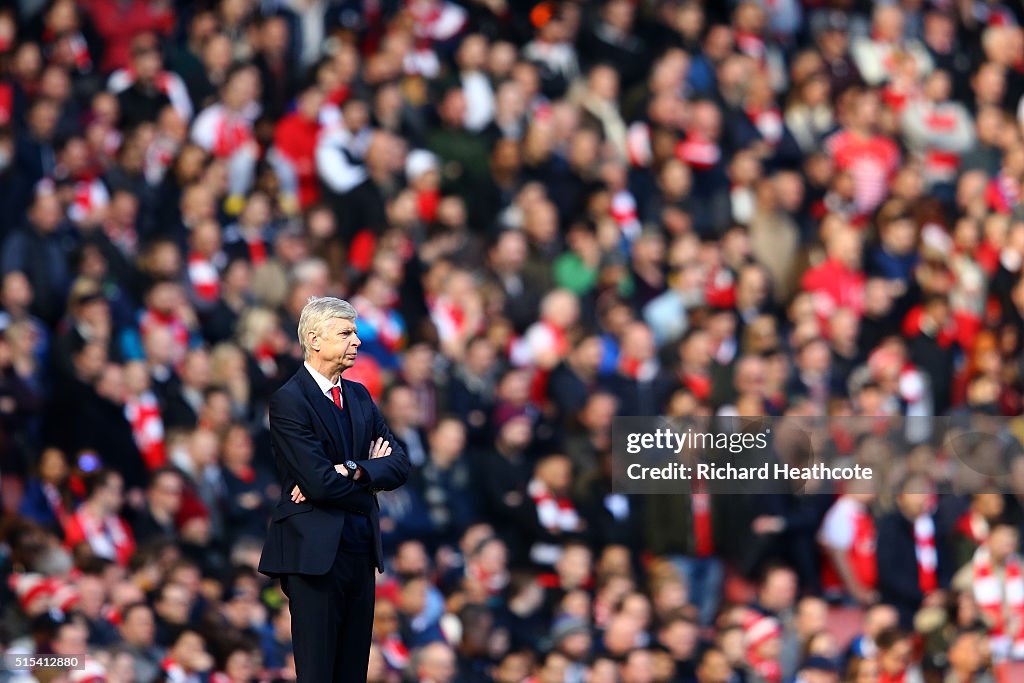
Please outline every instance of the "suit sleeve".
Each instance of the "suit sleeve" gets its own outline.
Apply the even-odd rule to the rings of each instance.
[[[378,408],[367,393],[367,398],[372,409],[371,444],[378,438],[382,438],[390,443],[392,450],[391,455],[385,457],[373,459],[367,459],[356,461],[368,476],[367,480],[359,482],[377,489],[389,491],[402,486],[407,480],[411,466],[407,454],[391,432]]]
[[[285,397],[275,394],[270,401],[270,414],[271,436],[274,449],[285,470],[291,473],[305,496],[314,504],[343,506],[358,511],[368,513],[371,499],[367,496],[364,488],[354,483],[337,472],[311,427],[294,412],[295,402],[291,402]]]

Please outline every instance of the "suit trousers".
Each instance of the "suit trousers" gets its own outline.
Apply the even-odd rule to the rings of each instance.
[[[341,542],[333,564],[326,574],[316,576],[296,574],[283,576],[281,580],[283,590],[288,597],[292,620],[292,639],[298,683],[366,683],[375,599],[375,567],[372,553],[355,553],[345,550]]]

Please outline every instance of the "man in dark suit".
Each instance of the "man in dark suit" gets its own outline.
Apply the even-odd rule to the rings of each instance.
[[[300,683],[365,683],[374,606],[374,568],[384,568],[376,491],[396,489],[406,481],[411,465],[364,386],[341,378],[342,373],[354,364],[360,344],[355,323],[356,311],[348,302],[331,297],[311,298],[299,316],[298,335],[306,357],[302,368],[272,396],[269,407],[272,446],[281,476],[283,498],[273,510],[259,569],[265,575],[281,578],[282,588],[289,598],[297,676]]]
[[[876,539],[879,593],[882,602],[894,606],[899,612],[900,624],[905,628],[912,628],[914,616],[922,606],[934,606],[942,604],[952,571],[945,541],[947,533],[937,525],[929,506],[934,493],[934,485],[925,475],[913,474],[905,480],[896,499],[896,509],[878,519],[876,525]]]

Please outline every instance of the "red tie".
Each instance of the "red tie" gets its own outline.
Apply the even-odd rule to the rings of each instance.
[[[342,409],[340,386],[331,386],[331,394],[334,402],[339,409]]]

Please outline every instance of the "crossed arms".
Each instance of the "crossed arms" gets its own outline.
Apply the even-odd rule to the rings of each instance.
[[[276,454],[284,469],[296,483],[292,490],[294,501],[301,502],[296,495],[315,504],[348,508],[358,512],[369,513],[373,502],[370,490],[391,490],[405,484],[410,468],[409,460],[392,435],[377,407],[371,403],[373,413],[370,451],[366,459],[355,461],[362,472],[358,480],[349,479],[345,474],[343,466],[335,464],[325,451],[319,437],[314,433],[302,403],[275,394],[270,403],[271,440]]]

